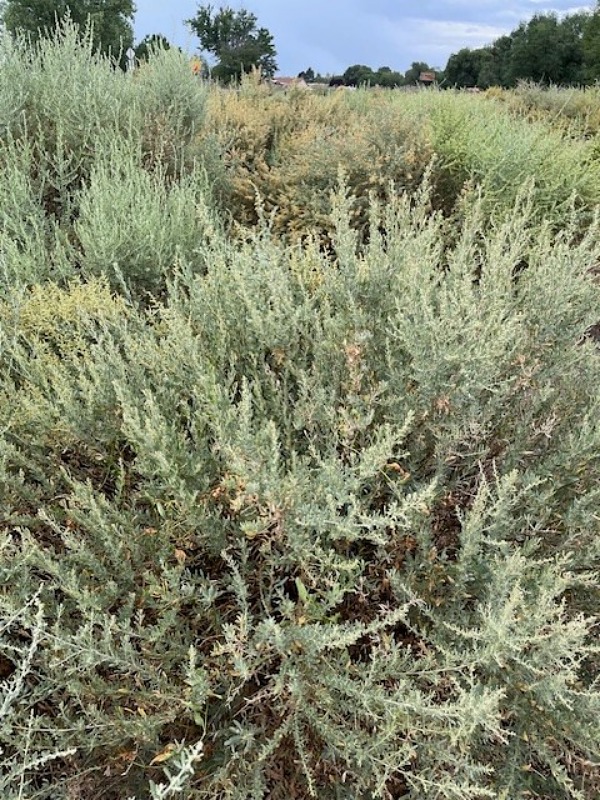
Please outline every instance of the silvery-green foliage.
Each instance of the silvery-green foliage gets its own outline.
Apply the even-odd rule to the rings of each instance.
[[[37,191],[51,212],[67,220],[71,212],[71,194],[93,163],[97,146],[127,132],[133,126],[132,109],[133,94],[131,83],[121,71],[113,67],[110,59],[95,52],[90,31],[82,31],[65,19],[55,39],[41,39],[33,46],[23,37],[12,41],[7,34],[2,37],[11,82],[0,113],[5,120],[3,133],[22,143],[27,143],[35,156],[36,168],[31,177],[37,182]]]
[[[8,663],[14,664],[14,670],[7,679],[0,681],[0,735],[3,745],[0,749],[0,789],[7,800],[21,800],[28,796],[31,782],[37,772],[44,772],[52,762],[74,755],[75,749],[49,749],[45,741],[40,747],[39,730],[34,709],[37,693],[31,687],[36,654],[45,636],[43,609],[39,601],[39,592],[36,592],[21,608],[5,606],[0,621],[0,642],[8,639],[15,628],[20,629],[25,642],[0,649],[3,667]],[[20,746],[13,746],[18,741]]]
[[[186,787],[189,776],[193,774],[196,767],[196,763],[202,758],[203,750],[203,742],[198,742],[192,746],[181,748],[165,768],[167,783],[151,784],[150,789],[150,795],[153,800],[164,800],[171,797],[178,796]]]
[[[436,201],[444,208],[451,209],[467,181],[485,187],[483,202],[487,213],[504,212],[512,206],[525,182],[534,179],[532,198],[539,217],[552,222],[556,229],[561,226],[575,195],[581,218],[588,219],[599,200],[600,174],[593,140],[578,140],[542,121],[515,119],[504,106],[484,96],[474,97],[463,92],[419,92],[402,97],[403,112],[415,115],[428,130],[432,147],[437,156],[435,171]]]
[[[56,221],[45,213],[43,193],[43,167],[37,162],[35,149],[29,141],[17,141],[8,135],[0,147],[1,158],[3,166],[0,176],[0,280],[3,293],[21,285],[33,284],[37,281],[49,279],[59,280],[72,274],[72,249]]]
[[[531,190],[525,190],[512,211],[490,224],[478,196],[464,198],[462,229],[451,237],[425,186],[417,197],[399,196],[381,212],[374,202],[368,243],[360,250],[349,222],[352,200],[342,189],[334,199],[335,261],[313,244],[286,249],[262,229],[237,246],[225,240],[217,225],[203,225],[203,268],[184,262],[167,282],[164,296],[145,311],[128,306],[121,316],[88,312],[72,322],[73,348],[51,330],[14,327],[20,297],[0,317],[4,347],[0,381],[11,405],[1,404],[1,499],[7,536],[1,567],[0,609],[6,618],[39,590],[45,634],[35,652],[36,683],[24,687],[37,705],[30,747],[78,750],[29,789],[32,798],[68,798],[74,791],[140,800],[180,788],[188,798],[401,798],[436,800],[527,797],[593,798],[593,765],[600,755],[597,627],[599,394],[600,368],[596,346],[584,337],[597,309],[599,288],[589,275],[599,258],[597,227],[581,237],[575,214],[558,235],[537,222]],[[1,642],[8,659],[20,640],[8,629]],[[25,747],[25,720],[11,745]]]
[[[114,275],[114,265],[126,272],[130,264],[120,263],[125,256],[118,229],[134,216],[124,235],[138,231],[140,242],[148,228],[141,229],[140,214],[154,209],[160,216],[146,215],[156,233],[148,247],[157,247],[157,263],[131,264],[131,273],[151,274],[146,289],[153,289],[168,257],[172,268],[176,243],[164,244],[174,234],[185,257],[196,233],[193,221],[200,193],[207,191],[201,169],[202,155],[192,140],[203,121],[206,89],[192,74],[186,59],[181,53],[156,51],[138,76],[121,72],[107,57],[95,52],[90,31],[82,31],[66,19],[55,37],[32,44],[23,38],[1,37],[2,79],[0,90],[0,155],[2,199],[0,203],[1,273],[3,282],[31,283],[48,279],[60,280],[81,272],[82,258],[94,273],[101,270]],[[94,234],[84,219],[81,226],[86,243],[79,242],[73,225],[93,206]],[[111,156],[113,149],[135,155],[135,165],[118,167]],[[113,236],[110,244],[101,232],[110,225]],[[78,206],[82,198],[87,202],[83,210]],[[156,193],[155,209],[149,208]],[[103,190],[111,193],[102,199]]]
[[[204,172],[198,167],[177,181],[169,181],[160,166],[150,172],[143,167],[141,150],[124,147],[120,144],[110,147],[105,157],[92,169],[89,181],[78,197],[79,217],[73,228],[81,249],[81,270],[84,275],[107,275],[115,286],[120,280],[140,293],[155,291],[163,285],[167,272],[173,270],[178,261],[204,269],[204,252],[207,234],[214,230],[216,222],[214,213],[208,204],[209,190]]]
[[[166,50],[159,46],[151,49],[147,62],[141,66],[136,79],[137,84],[136,91],[137,101],[149,121],[160,115],[165,115],[170,119],[173,135],[180,140],[181,147],[189,142],[198,129],[204,118],[207,95],[206,87],[190,69],[188,56],[177,48]]]
[[[95,51],[90,30],[81,30],[69,20],[64,20],[56,37],[31,44],[23,38],[2,37],[3,71],[11,80],[3,81],[0,110],[3,133],[10,133],[17,139],[31,137],[38,145],[38,157],[46,159],[59,174],[66,160],[73,171],[83,176],[94,161],[97,145],[111,142],[117,135],[142,141],[146,127],[159,117],[184,144],[203,121],[206,89],[192,74],[185,56],[175,49],[171,51],[155,50],[139,75],[124,73],[115,67],[110,58]]]

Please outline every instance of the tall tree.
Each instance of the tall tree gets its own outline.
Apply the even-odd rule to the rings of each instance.
[[[25,33],[34,41],[43,36],[53,37],[57,29],[57,22],[69,15],[72,21],[82,28],[91,23],[94,44],[104,53],[110,53],[116,57],[123,54],[133,44],[133,19],[136,9],[133,0],[6,0],[0,4],[0,18],[6,30],[11,34]]]
[[[522,22],[510,35],[502,36],[489,46],[473,50],[465,48],[451,55],[446,67],[447,84],[461,87],[476,86],[483,88],[494,85],[510,86],[522,79],[543,83],[568,84],[579,83],[585,80],[586,67],[594,62],[598,64],[598,77],[600,77],[600,3],[599,8],[592,17],[586,12],[575,13],[560,19],[554,14],[537,14],[528,22]]]
[[[199,7],[195,17],[185,22],[199,38],[202,50],[212,55],[218,60],[211,74],[224,81],[239,80],[242,74],[249,72],[254,68],[259,68],[265,77],[272,77],[277,69],[275,48],[272,35],[265,27],[258,27],[256,15],[246,10],[235,11],[229,7],[221,7],[216,12],[211,5]]]
[[[513,35],[510,76],[513,82],[519,79],[527,79],[542,83],[562,84],[580,82],[582,78],[583,50],[582,40],[583,32],[577,21],[571,21],[567,18],[560,21],[555,14],[535,15],[528,23],[522,23]]]
[[[307,69],[300,72],[297,77],[304,79],[307,83],[314,82],[316,77],[314,71],[312,67],[308,67]]]
[[[493,85],[508,87],[511,79],[510,74],[513,39],[512,35],[504,35],[498,39],[488,48],[492,56],[491,62],[488,62],[483,68],[485,74],[479,76],[483,79],[483,84],[486,88]]]
[[[138,61],[147,61],[152,52],[159,50],[167,50],[171,49],[171,45],[167,38],[161,34],[153,34],[145,36],[135,47],[135,56]]]
[[[447,84],[452,87],[462,88],[478,86],[480,68],[482,59],[480,50],[472,50],[468,48],[464,48],[450,56],[445,69],[445,76]]]
[[[598,2],[595,11],[589,18],[583,32],[583,41],[584,73],[587,80],[593,82],[600,79],[600,2]]]
[[[375,81],[375,75],[371,67],[364,65],[356,64],[347,68],[343,75],[346,86],[359,86],[365,84],[373,84]]]
[[[395,88],[404,84],[404,78],[403,74],[397,71],[393,71],[389,66],[380,66],[375,74],[375,83],[381,87],[390,88]]]

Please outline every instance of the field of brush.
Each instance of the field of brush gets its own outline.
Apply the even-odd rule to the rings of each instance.
[[[600,226],[600,93],[521,86],[485,94],[373,91],[273,94],[250,78],[234,91],[199,83],[180,52],[158,52],[133,75],[114,70],[67,26],[57,40],[34,49],[2,40],[0,81],[0,791],[4,800],[500,800],[596,800],[600,791],[600,656],[597,615],[600,609]]]

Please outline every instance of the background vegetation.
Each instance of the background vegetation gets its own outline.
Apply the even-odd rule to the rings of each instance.
[[[81,29],[88,28],[94,47],[105,55],[110,55],[124,67],[126,50],[132,46],[134,41],[133,22],[135,7],[133,0],[33,0],[1,0],[0,5],[0,13],[5,31],[12,35],[26,36],[33,41],[54,36],[57,30],[57,22],[67,17]]]
[[[258,21],[255,15],[244,9],[236,11],[228,7],[221,7],[218,11],[209,5],[199,7],[195,16],[186,22],[198,38],[202,51],[211,55],[218,60],[212,71],[213,77],[224,82],[238,81],[242,75],[255,69],[259,69],[264,78],[272,78],[277,68],[276,59],[276,51],[271,34],[265,27],[258,27]]]
[[[529,21],[520,23],[510,34],[502,36],[487,46],[474,49],[464,48],[450,56],[444,71],[445,82],[450,86],[461,88],[468,87],[487,88],[491,86],[513,87],[520,81],[526,80],[547,85],[552,84],[572,85],[593,84],[600,76],[600,2],[593,12],[580,11],[561,17],[553,13],[542,13],[534,15]]]
[[[599,591],[600,367],[597,345],[600,183],[595,129],[577,134],[539,103],[518,94],[394,93],[270,94],[249,77],[238,90],[223,90],[198,82],[179,50],[151,49],[145,67],[125,76],[69,24],[51,41],[3,40],[0,118],[0,787],[6,800],[144,800],[160,798],[349,798],[594,800],[600,791]]]

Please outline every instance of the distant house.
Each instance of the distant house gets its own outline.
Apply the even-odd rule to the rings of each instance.
[[[276,76],[271,81],[271,85],[276,88],[287,90],[294,88],[303,89],[309,89],[309,86],[303,78],[295,77],[290,77]]]

